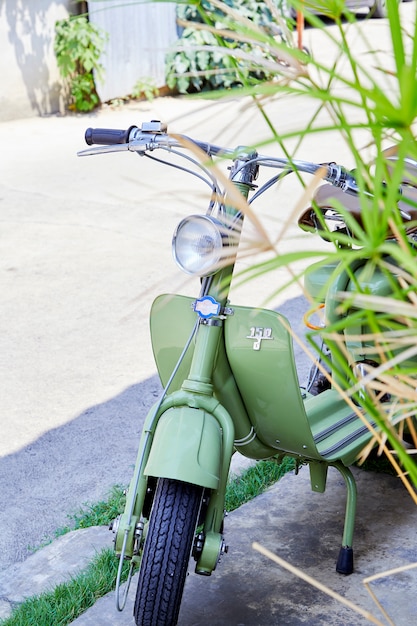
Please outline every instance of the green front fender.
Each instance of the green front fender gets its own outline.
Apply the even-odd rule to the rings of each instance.
[[[204,410],[185,406],[170,408],[160,417],[156,428],[147,463],[144,471],[145,475],[178,480],[195,484],[211,489],[218,489],[221,471],[222,456],[222,432],[218,422],[211,414]]]

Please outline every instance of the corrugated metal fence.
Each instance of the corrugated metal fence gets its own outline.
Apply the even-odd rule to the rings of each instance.
[[[110,36],[102,62],[105,68],[105,82],[97,84],[97,90],[102,101],[106,101],[131,94],[134,86],[138,80],[160,87],[165,85],[165,54],[177,39],[176,20],[176,5],[172,3],[137,2],[122,0],[105,0],[89,2],[89,14],[91,22],[104,29]]]

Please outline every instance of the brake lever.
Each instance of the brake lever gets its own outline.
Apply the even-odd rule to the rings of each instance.
[[[94,146],[77,152],[77,156],[87,156],[91,155],[108,153],[125,151],[129,151],[129,144],[125,143],[124,144],[102,145]]]
[[[147,151],[151,151],[159,147],[163,143],[161,140],[161,135],[158,135],[150,133],[144,133],[137,136],[127,143],[106,145],[96,145],[86,149],[77,152],[77,156],[86,156],[98,154],[103,154],[115,152],[130,151],[139,153],[143,153]],[[177,142],[172,142],[172,146],[177,145]]]

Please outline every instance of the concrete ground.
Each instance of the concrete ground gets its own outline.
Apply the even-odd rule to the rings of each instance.
[[[52,536],[83,503],[100,500],[114,484],[128,484],[143,420],[160,389],[154,366],[148,332],[148,308],[156,295],[164,291],[195,293],[195,285],[180,274],[171,260],[171,236],[177,222],[188,213],[204,211],[208,195],[204,186],[174,171],[127,153],[77,159],[76,152],[84,147],[83,137],[86,126],[125,128],[134,123],[158,118],[168,122],[170,130],[228,146],[254,143],[269,137],[268,126],[249,100],[234,100],[215,102],[162,98],[150,103],[133,103],[121,108],[104,108],[92,114],[20,120],[0,124],[1,161],[0,166],[0,361],[2,436],[0,440],[0,567],[2,581],[12,580],[10,569],[28,561],[29,554]],[[372,518],[363,525],[363,543],[357,554],[368,552],[369,528],[384,526],[384,514],[397,514],[387,525],[388,534],[399,532],[395,564],[413,559],[415,518],[401,495],[400,501],[380,496],[368,510],[364,500],[362,506]],[[258,517],[275,488],[255,504],[247,506],[261,535],[248,531],[241,510],[229,517],[238,542],[247,538],[240,551],[248,559],[249,583],[262,570],[275,581],[276,567],[268,564],[266,571],[250,548],[251,540],[262,539],[266,522],[275,528],[272,509],[261,521]],[[301,188],[290,182],[279,190],[272,190],[266,202],[260,202],[258,215],[267,231],[278,237],[301,195]],[[308,489],[287,489],[296,498],[288,504],[277,486],[278,510],[292,511],[296,517],[284,518],[288,534],[281,544],[287,549],[294,535],[301,538],[300,520],[305,516],[326,534],[332,532],[333,524],[318,516],[320,504],[313,510],[305,505]],[[311,103],[303,98],[270,101],[265,108],[280,133],[305,126],[311,114]],[[304,140],[297,156],[318,162],[336,160],[351,167],[347,148],[331,135]],[[289,275],[281,270],[234,291],[233,301],[262,305]],[[304,302],[300,286],[295,286],[267,302],[287,314],[297,332],[301,333]],[[325,245],[298,231],[294,218],[279,245],[281,250]],[[367,35],[380,45],[387,33],[383,21],[369,22]],[[306,44],[324,57],[330,53],[314,31],[308,32]],[[241,595],[226,585],[225,590],[243,606],[246,598],[255,613],[260,609],[252,594]],[[309,366],[301,350],[296,353],[302,381]],[[304,539],[302,554],[318,554],[322,548],[309,552],[307,547],[318,535],[315,531]],[[183,625],[205,623],[205,616],[183,618]],[[290,578],[281,597],[301,583]],[[235,561],[229,554],[225,563],[244,569],[243,560]],[[211,579],[193,584],[217,585],[219,571]],[[339,513],[344,490],[335,485]],[[0,595],[8,609],[9,590],[2,588]],[[276,591],[273,583],[269,608],[274,611]],[[382,492],[393,482],[379,477]],[[266,546],[279,552],[279,544],[274,538]],[[261,151],[276,155],[277,146],[269,146]],[[414,4],[401,7],[413,16]],[[364,45],[351,30],[354,45]],[[374,483],[364,489],[374,497]],[[318,571],[331,572],[318,561]],[[203,606],[205,591],[197,594]],[[338,544],[339,528],[331,547]],[[294,556],[294,565],[305,563]]]
[[[417,509],[397,479],[391,476],[354,470],[358,486],[358,506],[354,548],[355,572],[347,577],[336,573],[335,564],[341,540],[345,502],[344,482],[336,470],[331,469],[325,495],[311,492],[307,468],[302,468],[299,475],[288,474],[272,488],[230,514],[225,520],[225,536],[230,549],[209,579],[195,575],[191,567],[186,583],[178,624],[182,626],[213,624],[217,626],[360,626],[370,623],[409,626],[417,621],[417,604],[415,598],[417,567],[390,575],[383,575],[388,571],[417,563]],[[29,557],[25,562],[13,565],[4,572],[0,584],[0,617],[8,614],[10,607],[29,596],[52,588],[87,565],[97,552],[112,545],[112,535],[106,527],[71,532]],[[97,601],[95,605],[73,622],[74,626],[134,626],[132,613],[136,586],[136,575],[132,581],[125,610],[121,613],[116,610],[115,594],[111,593]],[[356,608],[348,607],[252,549],[254,541],[353,604]],[[387,620],[366,589],[363,580],[376,574],[382,575],[369,586],[391,621]]]

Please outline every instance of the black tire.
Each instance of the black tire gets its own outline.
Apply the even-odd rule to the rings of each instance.
[[[203,488],[187,483],[166,479],[159,479],[152,510],[140,568],[134,611],[135,622],[137,626],[174,626],[177,622],[197,521],[203,493]]]

